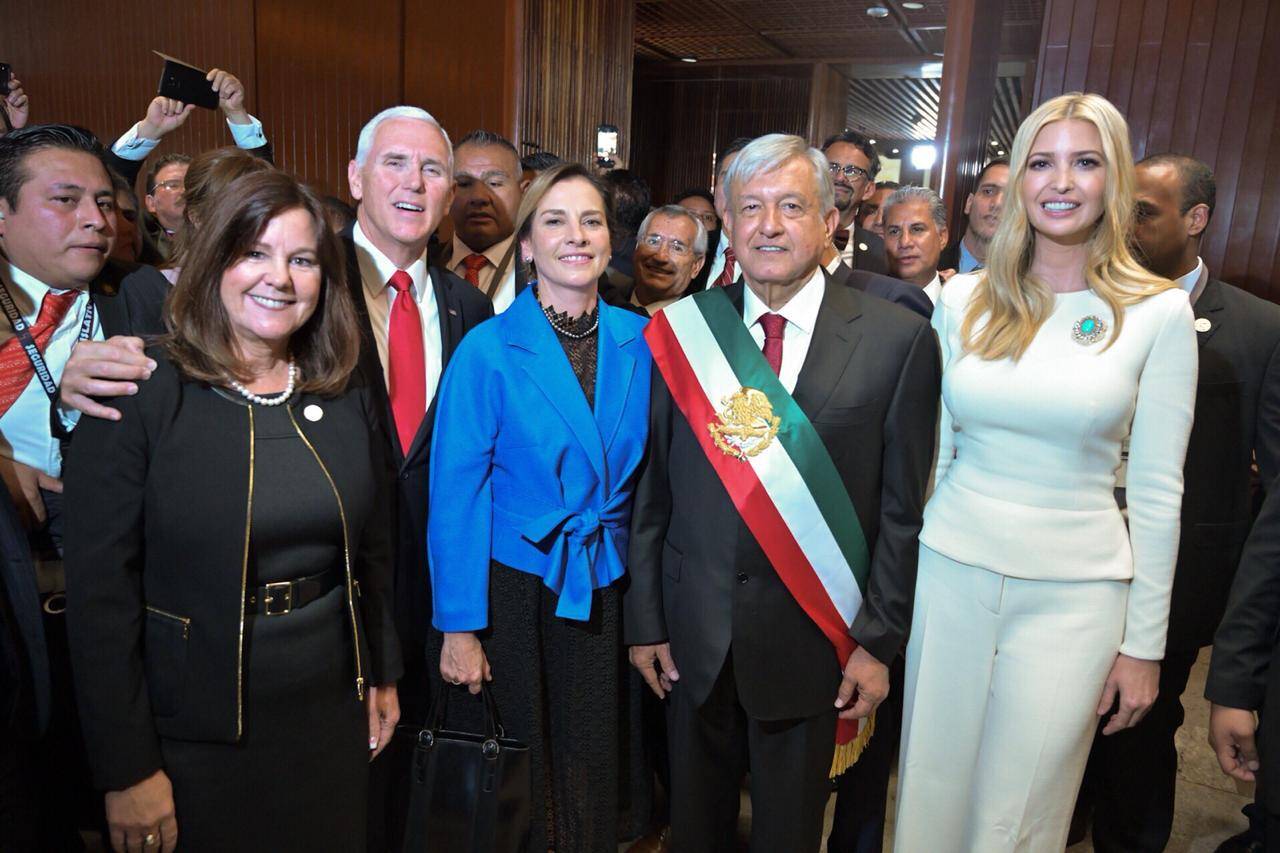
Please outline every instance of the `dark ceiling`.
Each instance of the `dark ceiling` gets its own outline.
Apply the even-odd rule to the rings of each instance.
[[[921,10],[908,9],[901,0],[744,0],[636,0],[636,56],[643,61],[670,62],[689,57],[704,63],[766,64],[820,61],[830,63],[850,79],[848,125],[880,138],[921,141],[935,137],[940,88],[939,71],[945,37],[947,6],[946,0],[923,0]],[[1008,147],[1021,116],[1024,84],[1019,65],[1034,60],[1039,48],[1044,0],[1007,0],[1001,21],[1002,64],[991,128],[992,148]],[[869,17],[867,7],[880,4],[890,11],[884,18]]]

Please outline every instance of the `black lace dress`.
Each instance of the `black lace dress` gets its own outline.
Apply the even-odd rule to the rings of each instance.
[[[652,770],[644,758],[640,736],[642,683],[628,663],[622,640],[620,584],[594,591],[589,622],[556,618],[557,595],[545,587],[540,577],[493,562],[490,578],[491,627],[479,634],[493,673],[492,687],[507,734],[529,744],[531,753],[533,815],[526,853],[616,853],[620,841],[636,837],[646,830],[652,803]],[[594,405],[598,342],[598,308],[575,319],[563,314],[548,315],[589,404]],[[468,708],[458,719],[478,731],[480,722],[478,701],[450,703],[451,723],[458,705]]]

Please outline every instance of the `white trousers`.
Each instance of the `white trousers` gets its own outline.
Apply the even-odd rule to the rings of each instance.
[[[1096,707],[1123,638],[1128,581],[1053,582],[1012,578],[952,560],[922,545],[912,628],[908,645],[894,850],[903,853],[1061,853],[1097,722]]]

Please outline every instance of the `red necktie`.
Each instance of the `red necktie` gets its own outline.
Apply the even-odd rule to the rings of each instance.
[[[488,263],[488,259],[484,255],[473,253],[464,258],[463,263],[465,267],[465,279],[475,287],[480,287],[479,274]]]
[[[713,284],[714,286],[723,287],[733,283],[735,280],[735,256],[732,248],[727,247],[724,254],[725,262],[722,273]]]
[[[783,343],[786,318],[777,314],[767,313],[760,316],[758,321],[764,330],[765,334],[763,353],[770,366],[776,374],[780,374],[783,352]]]
[[[843,252],[848,245],[851,235],[850,229],[838,229],[833,236],[833,242],[838,251]]]
[[[0,346],[0,415],[5,414],[29,383],[35,370],[16,335]],[[37,318],[29,330],[38,349],[43,354],[50,338],[81,292],[71,290],[63,293],[47,292],[43,298]]]
[[[413,296],[411,276],[398,269],[391,277],[388,286],[396,293],[390,309],[388,341],[388,360],[389,392],[392,410],[403,454],[407,456],[426,410],[426,374],[422,327],[418,307]]]

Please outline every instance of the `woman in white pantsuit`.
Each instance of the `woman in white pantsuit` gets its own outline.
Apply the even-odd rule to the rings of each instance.
[[[955,277],[945,286],[933,318],[943,352],[943,401],[935,492],[925,508],[913,625],[908,650],[895,850],[899,853],[1061,852],[1098,717],[1110,713],[1104,735],[1137,724],[1156,697],[1177,547],[1184,458],[1194,403],[1198,351],[1187,294],[1144,270],[1129,252],[1127,236],[1132,207],[1133,168],[1126,124],[1114,106],[1096,95],[1071,94],[1047,102],[1027,117],[1014,140],[1005,209],[983,272]],[[1124,440],[1129,439],[1128,528],[1114,496]]]

